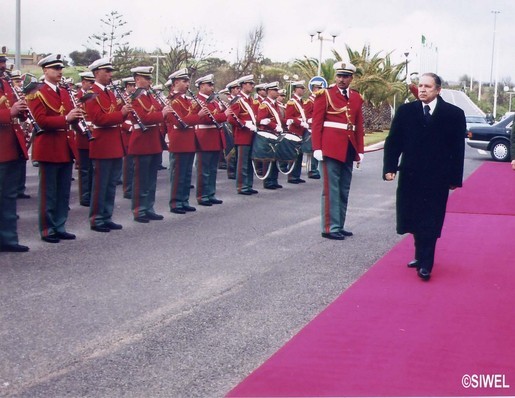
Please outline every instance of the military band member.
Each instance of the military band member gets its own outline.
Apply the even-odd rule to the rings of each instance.
[[[163,151],[168,149],[165,141],[166,133],[166,124],[163,119],[163,122],[159,123],[160,131],[162,137],[162,141]],[[163,95],[164,88],[162,84],[155,84],[157,85],[152,86],[152,90],[158,95]],[[162,155],[159,163],[158,170],[164,170],[168,169],[163,165],[163,158]]]
[[[35,137],[33,147],[33,159],[39,162],[39,188],[38,192],[39,222],[40,235],[42,240],[51,243],[57,243],[62,239],[66,240],[75,239],[76,235],[66,232],[65,224],[68,216],[73,159],[77,157],[75,139],[71,125],[84,115],[80,108],[74,108],[72,101],[66,89],[59,87],[62,77],[63,62],[60,54],[52,54],[39,61],[38,66],[42,67],[44,74],[44,83],[36,94],[28,96],[28,104],[37,123],[44,131]]]
[[[277,102],[279,109],[281,118],[284,122],[283,126],[283,130],[287,130],[285,115],[286,105],[286,90],[284,89],[279,89],[278,92]]]
[[[132,199],[132,185],[134,170],[134,165],[132,155],[128,154],[128,146],[133,129],[132,119],[128,119],[122,126],[122,137],[125,148],[126,155],[123,157],[122,176],[123,197],[126,199]],[[131,76],[122,79],[122,85],[124,89],[124,94],[126,98],[131,98],[136,89],[135,78]],[[118,99],[119,106],[122,106],[122,100]]]
[[[304,136],[304,141],[309,141],[309,146],[312,149],[311,133],[312,119],[313,112],[313,108],[316,92],[322,89],[322,84],[316,81],[311,86],[311,94],[308,98],[304,103],[304,109],[308,124],[309,125],[308,134]],[[306,152],[306,156],[310,161],[310,168],[308,172],[308,178],[315,179],[320,179],[320,173],[318,169],[318,161],[312,155],[312,150]]]
[[[236,182],[237,193],[243,195],[250,195],[259,193],[253,189],[253,171],[251,157],[251,151],[254,135],[257,130],[257,113],[259,102],[252,99],[251,95],[254,85],[254,79],[253,75],[246,75],[238,80],[241,89],[238,100],[230,107],[236,117],[246,125],[243,128],[239,126],[234,116],[230,115],[229,120],[233,127],[235,145],[237,149],[237,159]]]
[[[131,105],[124,105],[120,108],[113,92],[106,87],[111,83],[112,74],[114,69],[109,59],[103,58],[93,62],[89,67],[95,78],[95,83],[91,89],[97,96],[86,103],[86,112],[92,124],[92,132],[95,139],[90,142],[90,157],[93,163],[94,171],[89,217],[91,229],[98,232],[108,232],[122,229],[122,225],[112,222],[117,182],[121,173],[122,161],[125,151],[121,136],[122,132],[120,127],[124,120],[132,109]]]
[[[135,221],[142,223],[147,223],[151,220],[163,220],[163,216],[156,213],[154,208],[157,182],[157,174],[159,165],[162,158],[162,140],[160,128],[160,124],[164,122],[164,118],[170,111],[169,105],[162,109],[158,101],[146,92],[151,86],[153,66],[139,66],[131,69],[137,89],[142,89],[143,93],[133,100],[132,104],[134,110],[147,130],[143,131],[132,114],[131,116],[133,128],[128,145],[128,154],[132,157],[134,166],[134,174],[132,184],[132,203],[131,207]]]
[[[236,180],[237,153],[236,146],[232,146],[234,147],[226,153],[227,165],[227,173],[228,179]],[[240,94],[241,89],[238,79],[230,82],[226,85],[226,89],[228,90],[227,97],[229,104]],[[233,144],[234,142],[234,130],[232,124],[228,123],[232,133],[233,133]]]
[[[289,132],[296,135],[302,139],[308,132],[306,131],[309,127],[304,109],[303,98],[305,91],[305,81],[300,81],[292,82],[292,87],[293,93],[291,98],[286,105],[286,122]],[[293,170],[288,176],[288,183],[296,184],[305,183],[305,180],[301,179],[301,175],[303,156],[303,152],[299,150],[299,154]]]
[[[259,103],[260,104],[265,100],[267,96],[267,92],[266,87],[268,83],[261,83],[254,86],[254,90],[256,91],[255,98]]]
[[[276,102],[279,95],[279,89],[278,82],[273,82],[265,85],[267,96],[259,106],[257,117],[258,126],[261,131],[266,131],[277,135],[283,132],[283,127],[284,120],[280,116],[279,104]],[[264,189],[270,189],[274,190],[283,187],[278,182],[278,169],[275,161],[272,161],[271,171],[268,177],[263,182]],[[268,165],[264,164],[262,169],[266,169]]]
[[[19,244],[17,230],[17,212],[16,205],[17,191],[20,174],[19,160],[28,159],[24,134],[20,125],[20,119],[24,119],[24,114],[28,108],[25,100],[17,100],[9,84],[3,77],[6,70],[7,59],[4,47],[0,56],[0,251],[11,252],[26,252],[30,248]]]
[[[204,206],[211,206],[214,204],[222,204],[223,201],[215,197],[216,189],[216,181],[219,155],[223,148],[223,131],[215,125],[213,120],[207,114],[200,119],[200,124],[197,125],[195,133],[197,138],[198,148],[196,156],[196,168],[197,172],[196,195],[198,204]],[[226,113],[222,112],[218,103],[214,101],[208,102],[208,98],[214,91],[214,86],[213,73],[195,80],[195,84],[199,91],[197,98],[209,111],[217,123],[224,123],[227,119]]]
[[[90,207],[90,201],[93,173],[93,166],[89,154],[89,141],[86,135],[76,132],[76,141],[78,152],[78,166],[79,170],[78,175],[80,206]],[[95,81],[93,73],[89,71],[85,72],[79,73],[81,80],[81,86],[76,95],[78,99],[83,98],[86,93],[91,90],[91,88]],[[87,115],[84,116],[90,125],[89,120]]]
[[[193,163],[195,155],[197,149],[195,131],[195,125],[199,124],[202,116],[206,115],[206,111],[200,109],[199,105],[195,102],[193,102],[185,95],[190,85],[190,80],[187,68],[185,68],[172,73],[169,77],[172,83],[169,97],[171,102],[170,104],[173,110],[167,117],[167,126],[169,142],[170,162],[170,175],[171,189],[169,205],[171,213],[180,214],[194,211],[197,209],[189,204],[190,190]]]
[[[317,92],[313,113],[312,136],[314,152],[313,156],[322,163],[323,187],[321,209],[322,237],[330,239],[343,240],[347,236],[352,236],[351,232],[344,230],[346,214],[354,161],[361,161],[364,151],[364,133],[362,108],[363,100],[358,92],[349,88],[353,75],[356,70],[355,66],[349,63],[338,62],[333,65],[336,72],[336,84],[331,88]]]

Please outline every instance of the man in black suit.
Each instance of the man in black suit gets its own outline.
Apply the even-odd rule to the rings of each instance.
[[[398,110],[392,122],[390,132],[385,142],[384,155],[383,180],[393,181],[399,170],[399,179],[397,191],[397,234],[413,233],[415,242],[415,259],[407,265],[411,268],[417,268],[418,277],[429,281],[433,267],[436,242],[440,236],[444,220],[449,191],[462,186],[464,154],[464,137],[466,126],[464,112],[459,108],[444,101],[439,95],[441,88],[441,80],[436,74],[427,73],[421,76],[418,87],[419,100],[402,105]],[[400,165],[398,160],[402,154]]]

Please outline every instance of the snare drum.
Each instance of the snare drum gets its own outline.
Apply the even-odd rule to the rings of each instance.
[[[256,160],[269,161],[273,161],[275,158],[275,147],[277,143],[278,138],[275,134],[263,131],[258,131],[254,136],[252,147],[251,158]]]
[[[302,141],[302,139],[296,135],[290,133],[286,133],[282,135],[282,139],[278,142],[275,149],[276,155],[276,160],[281,161],[294,161],[297,157],[299,153]]]

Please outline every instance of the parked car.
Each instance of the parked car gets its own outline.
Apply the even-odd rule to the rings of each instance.
[[[510,134],[515,115],[512,114],[491,126],[488,125],[471,127],[467,133],[467,144],[471,147],[479,150],[480,151],[489,151],[492,158],[497,161],[508,161],[511,159],[510,150]]]
[[[480,126],[484,127],[485,125],[489,125],[489,124],[485,116],[475,115],[466,115],[466,122],[467,130],[472,127]]]

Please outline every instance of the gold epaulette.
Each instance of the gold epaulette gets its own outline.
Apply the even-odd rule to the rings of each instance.
[[[322,88],[315,93],[313,94],[316,96],[317,96],[321,95],[325,93],[326,89]]]
[[[267,105],[265,103],[261,103],[259,106],[259,109],[263,109],[267,108]]]
[[[261,103],[256,99],[254,99],[253,102],[254,105],[258,105]]]
[[[26,93],[25,98],[27,101],[31,101],[34,100],[37,96],[37,92],[35,93],[27,94]]]
[[[291,99],[287,101],[287,105],[294,105],[295,103],[296,102],[292,99]]]
[[[8,101],[8,100],[7,96],[3,95],[5,96],[0,97],[0,105],[4,104],[3,103]]]

